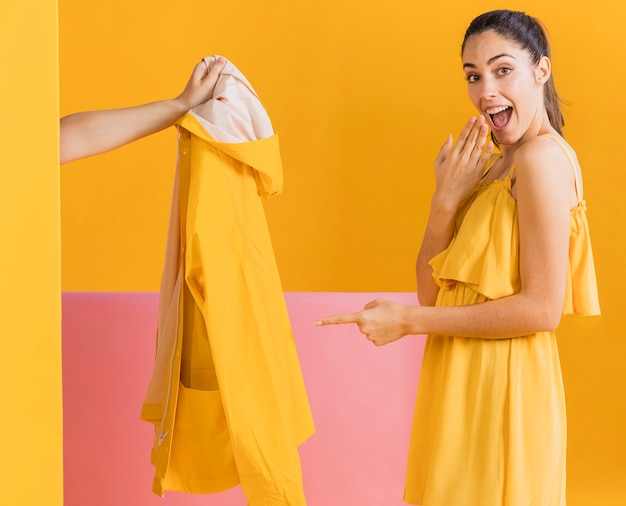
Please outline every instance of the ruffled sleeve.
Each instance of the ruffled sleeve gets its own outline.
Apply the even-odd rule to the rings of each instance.
[[[517,293],[520,288],[519,265],[519,246],[516,203],[507,188],[508,180],[499,180],[480,190],[461,217],[462,225],[457,223],[457,231],[448,248],[437,255],[430,262],[436,283],[443,289],[452,289],[457,282],[461,282],[489,299],[499,298]]]
[[[449,246],[430,261],[435,282],[443,290],[453,289],[457,283],[462,283],[488,299],[495,299],[515,294],[520,291],[521,283],[519,269],[519,238],[516,203],[506,186],[508,180],[500,180],[482,188],[466,209],[461,210],[456,232]],[[585,201],[571,211],[570,230],[569,261],[563,314],[574,314],[584,316],[600,315],[600,309],[594,263],[587,219]]]
[[[581,201],[577,207],[572,210],[570,224],[570,257],[567,280],[565,304],[563,313],[585,316],[600,315],[600,309],[595,268],[586,213],[586,201]]]

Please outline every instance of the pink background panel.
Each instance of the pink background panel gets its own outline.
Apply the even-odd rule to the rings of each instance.
[[[317,431],[300,449],[308,506],[401,506],[402,500],[406,454],[424,341],[422,336],[412,336],[378,349],[367,341],[354,325],[315,328],[314,321],[320,317],[337,312],[353,312],[377,296],[411,304],[417,303],[412,293],[298,293],[286,293],[286,299]],[[139,418],[144,392],[151,373],[154,354],[158,293],[65,293],[63,298],[65,466],[65,506],[168,506],[243,506],[247,504],[239,487],[216,495],[190,495],[170,492],[162,499],[150,492],[153,472],[150,460],[153,427]]]

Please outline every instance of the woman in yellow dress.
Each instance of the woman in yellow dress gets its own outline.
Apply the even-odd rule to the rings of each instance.
[[[362,312],[324,317],[317,325],[354,322],[375,345],[384,345],[410,334],[428,334],[415,410],[404,499],[407,503],[428,506],[564,506],[565,500],[566,422],[564,394],[555,333],[562,314],[597,315],[599,308],[580,169],[574,151],[562,137],[563,120],[553,80],[548,42],[540,21],[519,11],[492,11],[475,18],[467,29],[462,47],[462,63],[471,100],[480,115],[468,121],[455,143],[449,136],[435,161],[436,188],[431,203],[429,220],[416,265],[420,306],[407,306],[380,299],[367,304]],[[495,144],[500,152],[492,154]],[[492,141],[486,141],[490,129]]]

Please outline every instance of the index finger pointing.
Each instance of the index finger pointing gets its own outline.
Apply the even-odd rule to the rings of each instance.
[[[316,326],[320,326],[336,324],[357,323],[359,320],[359,313],[348,313],[346,314],[338,314],[326,317],[316,321],[315,324]]]

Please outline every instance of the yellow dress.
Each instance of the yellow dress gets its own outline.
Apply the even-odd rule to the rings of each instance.
[[[404,500],[408,503],[429,506],[565,506],[566,423],[565,400],[555,332],[542,332],[528,336],[496,340],[434,335],[428,335],[422,366],[411,438]],[[440,288],[436,304],[441,307],[473,304],[514,294],[520,290],[519,263],[519,242],[516,202],[511,193],[512,171],[506,178],[479,185],[458,214],[455,234],[448,248],[431,260],[433,275]],[[599,315],[596,280],[584,202],[580,182],[576,181],[578,204],[571,212],[569,272],[564,314]],[[576,162],[561,139],[553,137],[563,148],[574,167]]]

